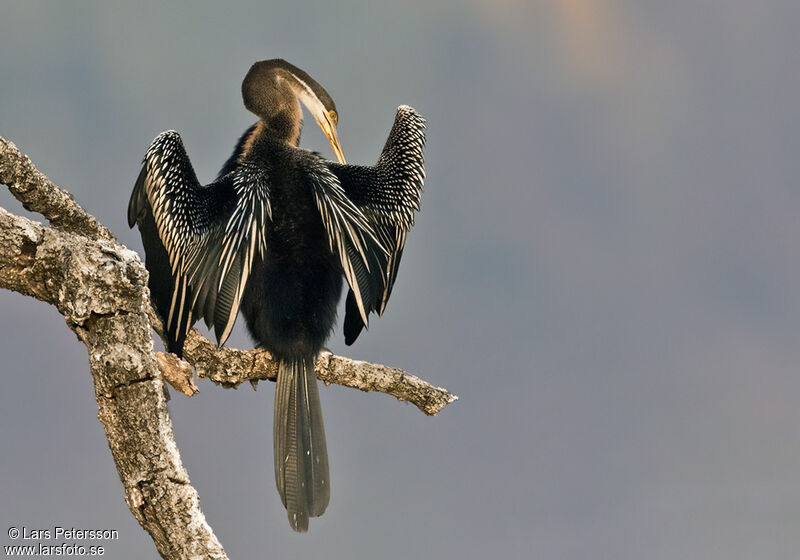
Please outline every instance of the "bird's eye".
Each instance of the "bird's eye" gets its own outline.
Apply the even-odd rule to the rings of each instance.
[[[337,124],[338,122],[338,116],[336,112],[337,111],[331,110],[329,113],[329,117],[331,121],[333,124]]]

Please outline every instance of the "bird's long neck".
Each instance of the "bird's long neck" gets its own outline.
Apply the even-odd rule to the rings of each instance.
[[[290,102],[283,103],[272,112],[266,115],[261,115],[261,119],[264,123],[263,128],[263,133],[268,134],[275,140],[285,142],[292,146],[296,146],[299,142],[300,134],[302,127],[302,110],[299,101],[293,96]]]
[[[302,114],[298,103],[296,114],[287,110],[280,111],[266,118],[261,118],[255,125],[242,144],[242,150],[238,157],[240,161],[248,155],[258,140],[266,138],[276,141],[286,143],[291,146],[298,146],[299,144],[302,127]]]

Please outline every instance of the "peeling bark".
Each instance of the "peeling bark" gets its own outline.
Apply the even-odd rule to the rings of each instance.
[[[150,305],[146,269],[137,254],[118,244],[110,231],[76,203],[71,194],[55,186],[10,142],[0,137],[0,179],[27,210],[40,213],[51,223],[51,228],[0,209],[0,286],[51,304],[59,310],[69,327],[87,347],[98,411],[124,489],[126,504],[141,526],[149,532],[161,557],[168,559],[228,558],[199,507],[199,499],[182,464],[166,407],[167,396],[164,379],[189,397],[196,392],[190,366],[173,355],[154,352],[150,327],[161,333],[161,323]],[[368,391],[379,391],[413,403],[430,416],[458,397],[400,370],[322,352],[316,362],[318,379]],[[266,351],[219,348],[194,329],[186,340],[185,357],[200,375],[228,388],[244,382],[276,378],[277,365]]]

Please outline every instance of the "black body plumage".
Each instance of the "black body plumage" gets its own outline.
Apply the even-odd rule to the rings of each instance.
[[[337,305],[342,291],[342,272],[339,258],[330,250],[328,237],[304,173],[319,158],[316,154],[287,147],[268,138],[254,142],[248,159],[267,172],[271,180],[270,204],[273,218],[266,224],[267,252],[255,260],[242,300],[240,309],[255,340],[279,358],[288,360],[314,356],[321,350],[335,323]]]
[[[178,133],[170,130],[158,136],[148,150],[128,208],[129,225],[137,224],[142,234],[152,300],[166,326],[168,350],[181,355],[186,334],[196,320],[203,318],[223,345],[240,310],[257,345],[270,351],[279,360],[274,419],[274,449],[276,484],[294,530],[306,531],[309,517],[323,514],[329,499],[327,452],[313,362],[333,329],[344,277],[349,286],[344,329],[347,344],[351,344],[366,325],[370,312],[382,313],[392,289],[405,239],[419,205],[423,179],[424,120],[410,107],[400,107],[389,138],[375,167],[353,166],[326,161],[318,154],[298,148],[301,115],[298,98],[308,105],[340,156],[334,125],[338,119],[331,97],[305,73],[283,61],[265,61],[254,65],[242,86],[245,105],[261,118],[242,136],[214,183],[200,186]]]

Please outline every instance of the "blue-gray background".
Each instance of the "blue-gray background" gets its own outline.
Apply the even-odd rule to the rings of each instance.
[[[334,351],[407,369],[456,392],[461,399],[434,419],[384,396],[333,387],[322,390],[333,483],[332,505],[304,537],[291,533],[274,487],[271,456],[272,386],[224,390],[204,381],[197,398],[174,396],[170,406],[177,442],[208,519],[232,558],[556,558],[560,559],[797,558],[800,553],[800,296],[799,40],[800,10],[796,1],[623,1],[601,0],[361,3],[342,2],[138,4],[21,2],[3,5],[0,17],[0,130],[132,248],[142,251],[138,235],[125,225],[125,208],[144,150],[158,131],[180,130],[201,180],[210,180],[253,117],[242,108],[238,84],[252,62],[281,55],[309,72],[331,92],[341,113],[340,137],[349,162],[374,162],[399,103],[414,105],[429,121],[426,192],[388,311],[353,348],[344,348],[340,329],[329,343]],[[155,558],[153,545],[128,512],[96,412],[85,351],[52,307],[3,291],[0,348],[0,541],[7,545],[6,526],[118,528],[121,540],[106,543],[109,558]],[[302,143],[333,157],[320,132],[309,122]],[[0,205],[21,213],[19,204],[2,191]],[[247,348],[249,341],[240,327],[230,344]]]

